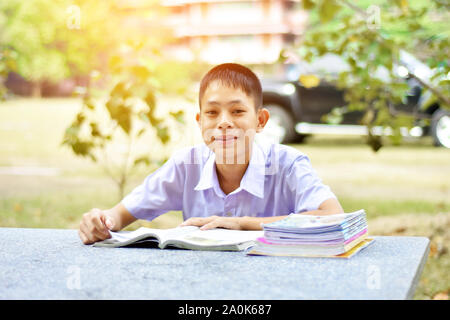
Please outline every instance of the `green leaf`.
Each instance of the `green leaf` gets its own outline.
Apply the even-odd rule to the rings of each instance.
[[[106,102],[106,107],[112,119],[117,121],[118,125],[123,129],[125,133],[129,135],[131,128],[131,120],[132,112],[131,108],[126,105],[122,103],[122,99],[114,98],[116,97],[112,97]]]
[[[415,21],[410,21],[408,24],[409,29],[408,32],[414,32],[418,30],[421,30],[422,29],[422,25],[419,22]]]
[[[110,115],[111,119],[116,119],[117,117],[118,109],[117,105],[121,102],[119,99],[111,97],[108,101],[107,101],[105,105]]]
[[[155,108],[156,104],[156,100],[155,96],[153,92],[149,91],[146,95],[144,99],[144,100],[149,108],[152,110]]]
[[[326,123],[329,124],[335,124],[333,125],[339,124],[342,122],[344,113],[345,113],[346,107],[336,107],[332,109],[331,112],[323,116],[322,116],[321,120]]]
[[[97,123],[93,122],[91,122],[90,125],[91,129],[91,133],[92,137],[102,137],[102,135],[98,128],[98,127]]]
[[[122,82],[117,83],[111,91],[110,93],[110,97],[114,97],[124,99],[126,99],[131,96],[131,92],[130,91],[127,87],[127,85],[125,82],[121,81]]]
[[[389,123],[392,118],[392,117],[387,108],[385,107],[383,108],[379,108],[377,114],[376,119],[374,123],[375,126],[383,126],[389,124]]]
[[[314,1],[310,0],[302,0],[301,2],[302,8],[306,10],[310,10],[314,8],[316,4],[315,3]]]
[[[95,105],[90,98],[84,98],[83,101],[84,107],[85,105],[88,109],[93,110],[95,109]]]
[[[145,114],[148,119],[150,123],[153,127],[157,127],[162,121],[154,116],[154,113],[156,105],[156,100],[154,95],[153,92],[149,91],[145,97],[144,100],[149,108],[148,112],[146,113]]]
[[[71,146],[75,154],[84,156],[88,156],[90,152],[90,151],[94,145],[92,142],[88,141],[83,141],[79,140],[71,144]]]
[[[154,127],[158,127],[162,122],[162,120],[155,117],[154,116],[152,112],[149,112],[148,114],[147,112],[147,116],[149,120],[151,125]]]
[[[185,124],[184,119],[184,111],[180,110],[176,112],[170,112],[169,114],[176,119],[179,123],[184,124]]]
[[[79,126],[80,125],[85,121],[86,117],[84,114],[85,113],[79,112],[76,117],[76,122]]]
[[[346,87],[348,79],[349,79],[349,73],[345,71],[344,71],[340,73],[339,74],[337,82],[339,88],[343,88]]]
[[[151,164],[150,159],[149,160],[148,156],[144,156],[140,157],[134,160],[134,164],[135,166],[142,163],[142,164],[149,165]]]
[[[147,80],[151,75],[151,71],[150,73],[149,69],[144,66],[140,66],[136,65],[138,66],[132,66],[130,70],[132,74],[141,80]]]
[[[144,134],[146,130],[147,129],[144,128],[140,129],[136,135],[137,138],[138,136],[138,138],[143,134]]]
[[[166,144],[170,139],[170,137],[168,133],[168,128],[166,127],[157,127],[157,135],[163,144]]]
[[[403,13],[407,13],[409,8],[409,5],[408,0],[394,0],[394,3],[401,9]]]
[[[319,13],[320,19],[322,23],[326,23],[332,20],[336,15],[342,8],[340,4],[339,4],[334,0],[322,0],[319,6]]]
[[[74,122],[70,127],[65,130],[65,134],[66,138],[70,138],[77,137],[80,130],[80,125],[79,127],[78,123]]]
[[[119,126],[123,129],[125,133],[129,135],[131,128],[131,111],[129,107],[124,105],[120,105],[118,108],[118,115],[116,119],[118,122]]]
[[[88,155],[90,159],[94,162],[97,162],[97,158],[91,153],[88,154]]]

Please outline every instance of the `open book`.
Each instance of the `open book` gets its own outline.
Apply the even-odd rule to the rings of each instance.
[[[94,243],[94,247],[121,247],[128,246],[151,247],[158,247],[162,249],[171,247],[184,249],[199,250],[222,251],[242,251],[253,245],[256,239],[263,236],[263,231],[248,231],[221,229],[200,230],[198,226],[187,226],[168,229],[154,229],[143,227],[133,231],[110,232],[111,238],[98,242]]]

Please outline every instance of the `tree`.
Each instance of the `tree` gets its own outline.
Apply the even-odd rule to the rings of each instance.
[[[81,64],[91,76],[87,86],[80,91],[83,98],[82,108],[64,134],[62,145],[67,146],[78,156],[86,157],[98,164],[117,186],[119,199],[123,198],[126,185],[133,172],[141,165],[158,167],[166,160],[161,154],[151,155],[151,151],[164,152],[174,132],[184,125],[184,112],[178,108],[159,116],[158,96],[175,94],[180,97],[189,97],[188,88],[192,68],[178,64],[176,70],[171,70],[175,64],[166,58],[161,48],[173,39],[169,31],[159,23],[160,9],[156,0],[144,1],[145,8],[125,7],[117,7],[110,1],[101,2],[108,10],[101,15],[92,12],[100,8],[96,1],[83,0],[78,2],[81,12],[87,12],[88,18],[83,13],[80,29],[70,29],[76,34],[69,44],[77,48],[68,51],[74,54],[68,57],[68,61],[79,59],[99,59],[98,63]],[[134,150],[142,140],[154,144],[145,150]],[[119,155],[113,149],[120,140],[126,151]],[[142,22],[148,23],[149,17],[153,17],[151,28],[143,26]],[[91,57],[81,49],[87,47]]]
[[[16,53],[10,49],[5,46],[0,46],[0,100],[3,100],[6,95],[6,89],[4,85],[4,82],[10,71],[16,69],[15,59],[16,57]]]
[[[106,63],[110,57],[125,39],[132,39],[140,34],[127,33],[127,28],[117,27],[123,24],[125,12],[115,5],[116,1],[64,0],[29,0],[25,1],[17,0],[0,1],[0,45],[12,49],[16,54],[16,72],[27,80],[33,83],[33,96],[41,96],[41,85],[46,81],[55,83],[73,76],[87,76],[93,70],[106,71]],[[156,2],[152,0],[147,2],[151,4]]]
[[[53,1],[47,0],[35,0],[31,1],[9,1],[3,2],[0,6],[0,11],[3,17],[2,34],[2,42],[7,44],[17,52],[17,72],[25,78],[33,82],[33,95],[40,95],[41,82],[45,79],[56,81],[60,80],[66,77],[70,74],[69,69],[65,61],[64,52],[58,48],[58,43],[61,39],[61,35],[59,29],[65,25],[65,15],[61,6],[55,5]]]
[[[66,129],[62,144],[69,146],[76,155],[86,157],[99,164],[110,178],[115,182],[118,189],[119,200],[123,198],[127,181],[133,171],[141,164],[150,165],[153,161],[159,165],[165,161],[164,159],[155,160],[155,156],[151,157],[149,150],[137,154],[132,152],[132,147],[140,139],[149,139],[144,137],[148,133],[154,136],[162,145],[166,145],[170,140],[172,123],[184,124],[184,114],[183,110],[170,111],[164,119],[157,116],[157,95],[160,91],[157,84],[158,82],[149,68],[142,64],[126,65],[122,58],[114,55],[111,60],[110,66],[115,79],[115,84],[109,92],[106,102],[94,98],[88,89],[83,99],[83,106],[70,126]],[[115,168],[110,162],[114,156],[108,153],[108,147],[123,136],[126,138],[127,151]],[[106,111],[107,119],[99,118],[99,112]],[[160,149],[155,145],[151,147],[153,151]]]
[[[341,72],[335,82],[339,88],[346,89],[345,99],[348,104],[345,108],[349,111],[364,110],[363,124],[367,125],[369,129],[368,143],[376,152],[382,145],[381,137],[371,134],[371,129],[374,125],[394,128],[393,142],[399,142],[401,138],[400,126],[412,127],[414,119],[395,110],[394,106],[401,103],[410,88],[398,75],[398,67],[403,65],[409,75],[421,84],[425,90],[430,92],[442,108],[450,108],[450,96],[449,61],[450,51],[448,19],[440,23],[447,27],[442,30],[437,29],[430,19],[441,12],[448,12],[449,5],[440,0],[426,1],[410,1],[406,0],[386,1],[364,1],[354,2],[343,0],[303,0],[302,4],[303,8],[310,11],[312,20],[305,37],[296,49],[300,57],[309,62],[328,53],[339,55],[348,66],[347,70]],[[429,80],[414,72],[400,58],[402,50],[415,52],[420,47],[419,57],[435,71]],[[299,80],[307,80],[310,84],[315,74]],[[384,73],[390,81],[382,79],[379,73]]]

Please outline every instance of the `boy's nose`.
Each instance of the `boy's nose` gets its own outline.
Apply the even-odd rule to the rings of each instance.
[[[233,126],[233,124],[231,120],[225,115],[226,114],[222,115],[220,119],[218,124],[218,128],[221,129],[232,128]]]

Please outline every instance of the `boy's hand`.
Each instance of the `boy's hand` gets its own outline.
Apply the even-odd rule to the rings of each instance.
[[[196,226],[200,227],[200,230],[206,230],[216,228],[222,228],[240,230],[242,229],[240,222],[242,218],[240,217],[227,217],[212,216],[204,218],[198,218],[196,217],[190,218],[183,222],[180,226]]]
[[[84,214],[79,228],[79,235],[81,239],[84,244],[91,244],[95,242],[100,241],[107,239],[111,237],[109,230],[113,229],[115,223],[114,219],[110,216],[106,214],[106,212],[99,209],[93,208],[89,212]]]

